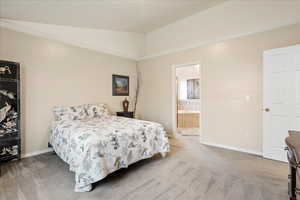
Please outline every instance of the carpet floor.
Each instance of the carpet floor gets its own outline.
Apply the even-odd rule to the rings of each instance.
[[[62,160],[53,153],[49,153],[4,164],[2,167],[2,175],[0,178],[0,200],[117,200],[128,200],[132,199],[137,200],[287,200],[287,184],[288,164],[264,159],[260,157],[242,153],[206,146],[199,144],[198,137],[186,137],[181,136],[171,140],[172,146],[172,151],[165,159],[158,155],[150,159],[144,160],[129,166],[129,168],[120,170],[110,175],[103,180],[93,185],[93,191],[86,193],[77,193],[73,192],[74,182],[74,173],[68,171],[68,167]]]

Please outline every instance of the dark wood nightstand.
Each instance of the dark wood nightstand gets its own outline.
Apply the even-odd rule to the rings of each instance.
[[[117,116],[130,118],[134,118],[134,112],[116,112]]]

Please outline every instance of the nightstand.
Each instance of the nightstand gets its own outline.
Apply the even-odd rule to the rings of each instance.
[[[134,118],[134,112],[116,112],[117,116],[130,118]]]

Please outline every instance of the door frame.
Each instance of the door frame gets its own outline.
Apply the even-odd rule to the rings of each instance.
[[[203,136],[203,100],[202,102],[203,94],[203,72],[202,67],[199,60],[194,62],[189,63],[174,65],[172,65],[172,79],[171,77],[172,83],[171,81],[172,87],[172,130],[173,134],[175,134],[177,127],[177,95],[176,76],[176,68],[185,67],[187,67],[193,65],[199,65],[199,71],[200,77],[199,75],[200,83],[200,114],[199,120],[200,128],[200,132],[199,139],[201,143]]]

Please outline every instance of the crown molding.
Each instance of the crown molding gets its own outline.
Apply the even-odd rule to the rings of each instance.
[[[263,29],[258,31],[242,33],[243,34],[238,34],[226,37],[216,40],[205,41],[192,45],[180,48],[176,48],[164,51],[160,53],[151,55],[144,56],[139,58],[138,61],[142,61],[156,58],[169,55],[174,54],[192,49],[193,49],[209,45],[225,42],[229,40],[236,39],[247,36],[249,36],[254,34],[261,33],[274,30],[292,25],[296,25],[296,24],[300,23],[300,21],[295,21],[295,22],[278,26],[276,26],[269,28]]]
[[[142,56],[133,56],[114,49],[100,47],[98,49],[91,45],[89,45],[78,40],[70,39],[67,40],[57,35],[52,34],[45,31],[36,30],[27,26],[23,26],[22,24],[16,23],[12,20],[0,19],[0,27],[9,29],[41,37],[48,39],[55,40],[68,44],[92,50],[103,53],[105,53],[124,58],[136,61],[141,61],[148,60],[181,52],[201,47],[209,45],[228,41],[229,40],[236,39],[247,36],[259,33],[270,31],[281,28],[300,23],[300,21],[296,21],[292,23],[282,25],[264,29],[258,31],[250,32],[243,33],[225,37],[217,40],[203,41],[193,45],[186,46],[186,47],[170,49],[159,53],[150,55]]]
[[[132,60],[137,61],[139,58],[122,52],[114,49],[99,47],[100,48],[95,48],[94,46],[84,43],[79,40],[77,40],[69,38],[67,40],[58,35],[52,34],[45,31],[38,30],[21,24],[22,23],[15,23],[17,22],[13,20],[9,20],[1,18],[0,19],[0,27],[10,29],[16,31],[25,33],[37,36],[44,38],[58,41],[62,42],[66,44],[70,44],[79,47],[92,50],[103,53],[105,53],[109,54],[128,59]]]

